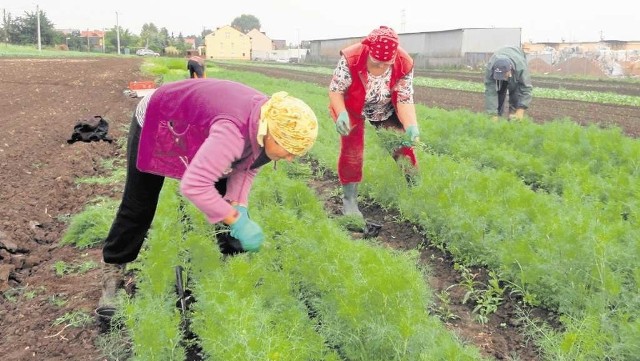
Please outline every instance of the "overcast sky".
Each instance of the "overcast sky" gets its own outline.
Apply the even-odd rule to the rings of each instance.
[[[505,27],[522,28],[522,41],[546,42],[575,41],[598,41],[601,36],[608,40],[640,41],[640,7],[637,0],[612,0],[596,2],[599,6],[591,6],[584,2],[564,0],[542,0],[519,3],[514,1],[428,0],[363,1],[351,0],[282,0],[180,1],[165,2],[112,0],[108,1],[73,0],[0,0],[0,9],[7,11],[14,17],[23,16],[25,11],[34,12],[38,6],[54,24],[55,28],[89,30],[115,27],[117,21],[121,27],[138,35],[144,23],[153,23],[159,28],[165,28],[175,35],[199,35],[204,28],[212,29],[229,24],[237,17],[243,14],[253,15],[259,19],[262,31],[272,39],[285,40],[290,43],[306,40],[364,36],[380,25],[392,26],[398,33],[447,30],[462,28]],[[198,3],[199,7],[177,6]]]

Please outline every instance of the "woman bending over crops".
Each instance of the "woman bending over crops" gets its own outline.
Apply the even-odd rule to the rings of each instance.
[[[277,92],[270,97],[252,88],[236,82],[214,79],[188,79],[163,85],[140,101],[133,116],[129,133],[127,153],[127,175],[122,200],[103,247],[102,297],[99,302],[99,309],[113,308],[116,291],[122,284],[125,264],[137,258],[154,216],[165,177],[180,179],[180,192],[204,214],[209,222],[229,225],[230,235],[238,241],[243,251],[254,252],[259,250],[264,240],[263,229],[249,217],[247,209],[248,197],[254,179],[260,167],[271,161],[285,160],[290,161],[308,151],[315,142],[318,132],[317,118],[311,108],[302,101],[283,92]]]

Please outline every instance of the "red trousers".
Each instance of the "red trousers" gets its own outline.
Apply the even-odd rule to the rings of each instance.
[[[365,122],[361,119],[355,124],[351,123],[352,128],[349,134],[341,137],[341,147],[338,162],[338,176],[341,184],[354,183],[358,183],[362,181]],[[402,146],[394,151],[393,158],[396,161],[402,157],[406,157],[414,167],[417,167],[417,160],[413,148],[406,146]],[[395,114],[391,118],[382,122],[371,122],[376,127],[393,128],[404,131],[403,127]]]

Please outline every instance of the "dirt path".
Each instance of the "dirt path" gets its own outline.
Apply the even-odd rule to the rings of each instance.
[[[98,268],[82,274],[67,275],[63,278],[56,276],[53,266],[58,260],[73,264],[91,261],[100,263],[100,251],[96,249],[81,251],[71,247],[59,247],[58,243],[66,228],[65,217],[80,212],[89,201],[99,196],[119,197],[121,188],[115,187],[75,184],[76,178],[107,175],[101,164],[104,159],[124,156],[115,142],[67,143],[76,120],[88,115],[102,115],[110,121],[109,135],[118,142],[124,136],[137,100],[122,95],[130,80],[147,80],[139,72],[140,58],[42,59],[0,58],[0,110],[0,248],[0,348],[3,360],[102,360],[100,351],[95,345],[99,329],[93,324],[82,327],[65,327],[66,323],[54,324],[57,318],[81,311],[91,316],[100,294]],[[449,326],[460,333],[461,337],[477,345],[488,355],[499,358],[515,354],[523,361],[536,360],[535,350],[526,341],[516,321],[515,301],[509,302],[485,325],[480,325],[471,319],[470,305],[462,305],[454,287],[451,306],[458,318],[450,320]],[[593,121],[613,115],[632,134],[637,134],[640,122],[637,109],[604,106],[585,103],[536,100],[530,116],[544,120],[580,114],[581,121]],[[462,108],[477,109],[478,99],[476,94],[421,88],[418,93],[420,101],[447,109]],[[423,257],[435,271],[430,282],[438,291],[459,282],[459,275],[452,271],[450,259],[434,250],[425,250]],[[380,236],[391,246],[401,248],[415,248],[422,238],[411,227],[388,222]],[[337,212],[339,201],[321,190],[335,188],[335,177],[327,176],[315,185],[326,202],[329,212]],[[329,83],[327,78],[298,72],[269,70],[269,75],[313,82],[325,86]],[[394,216],[375,208],[364,208],[365,215],[373,218],[391,220]],[[29,69],[22,73],[16,69]]]
[[[115,139],[121,138],[137,101],[122,94],[129,81],[139,79],[140,59],[0,59],[0,110],[0,245],[0,351],[2,360],[100,360],[100,353],[94,345],[98,332],[96,327],[65,327],[65,323],[54,325],[56,319],[70,313],[81,311],[91,316],[99,296],[99,274],[97,268],[82,275],[56,276],[53,267],[57,260],[75,264],[89,261],[100,262],[99,250],[82,251],[57,245],[65,229],[64,216],[80,212],[88,201],[100,195],[117,196],[120,190],[74,183],[76,178],[104,175],[101,166],[103,159],[121,156],[115,143],[101,142],[67,144],[76,121],[87,115],[101,115],[108,118],[110,123],[109,134]],[[64,300],[63,306],[55,305]]]

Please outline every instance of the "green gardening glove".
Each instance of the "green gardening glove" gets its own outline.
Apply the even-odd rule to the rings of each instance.
[[[248,217],[248,213],[247,208],[239,205],[233,206],[239,211],[239,217],[234,223],[230,225],[230,235],[238,240],[245,251],[252,252],[257,252],[260,248],[265,238],[262,230],[260,226]]]
[[[350,120],[347,111],[342,111],[338,116],[336,120],[336,130],[339,134],[343,136],[347,136],[350,132],[351,129],[350,124]]]
[[[420,141],[419,135],[420,133],[417,125],[410,125],[406,130],[406,134],[409,138],[411,144],[415,144]]]

